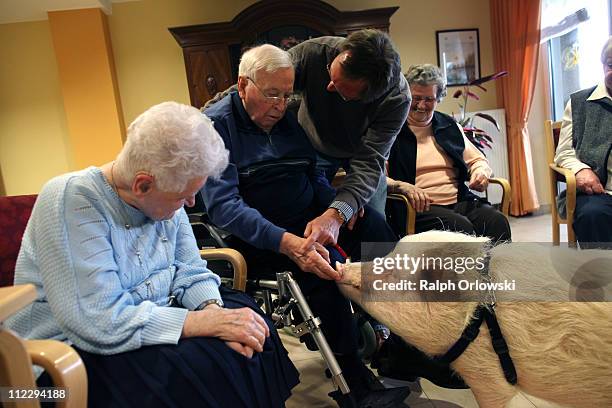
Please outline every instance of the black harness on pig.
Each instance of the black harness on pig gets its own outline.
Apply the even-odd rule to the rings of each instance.
[[[517,373],[509,352],[508,346],[504,338],[495,313],[495,295],[490,288],[485,300],[479,303],[470,322],[463,331],[461,336],[449,350],[442,356],[436,357],[437,361],[448,364],[455,360],[465,351],[472,341],[476,339],[480,332],[480,327],[483,321],[486,321],[491,337],[493,348],[498,357],[506,379],[511,385],[516,385],[517,381]],[[491,282],[491,277],[489,271],[490,254],[487,249],[485,260],[485,267],[481,273],[481,277],[486,281]]]

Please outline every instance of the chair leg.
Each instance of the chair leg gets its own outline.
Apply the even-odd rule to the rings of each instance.
[[[557,220],[555,218],[554,220],[555,214],[553,214],[552,229],[552,241],[554,246],[559,246],[560,244],[560,226]]]
[[[568,242],[568,246],[572,248],[576,248],[577,246],[577,241],[575,233],[572,224],[568,222],[567,226]]]

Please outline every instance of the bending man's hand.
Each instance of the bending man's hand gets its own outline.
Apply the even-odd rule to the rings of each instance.
[[[337,243],[337,239],[339,234],[339,230],[342,225],[343,221],[337,210],[329,207],[324,213],[308,223],[304,233],[305,241],[300,249],[300,252],[305,252],[317,242],[323,245],[333,245]]]
[[[576,173],[576,186],[577,190],[581,191],[589,195],[596,194],[603,194],[605,190],[598,177],[590,168],[586,168],[581,170]]]
[[[305,251],[300,250],[307,240],[285,231],[281,239],[280,252],[288,256],[294,262],[295,262],[302,271],[313,273],[323,279],[330,280],[340,280],[340,274],[330,266],[329,252],[319,243],[315,242]]]

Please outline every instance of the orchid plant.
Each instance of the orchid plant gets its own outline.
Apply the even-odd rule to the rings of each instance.
[[[470,117],[466,117],[468,100],[470,99],[479,100],[480,98],[477,94],[471,91],[470,87],[474,86],[486,92],[486,88],[482,86],[482,84],[499,78],[507,75],[508,71],[501,71],[494,74],[474,80],[464,85],[462,89],[458,89],[453,95],[453,98],[459,99],[458,104],[460,108],[460,116],[458,121],[464,131],[467,138],[484,154],[485,147],[492,148],[493,141],[490,135],[483,130],[473,126],[474,117],[480,117],[490,122],[499,130],[499,125],[493,117],[487,114],[481,113],[476,113]]]

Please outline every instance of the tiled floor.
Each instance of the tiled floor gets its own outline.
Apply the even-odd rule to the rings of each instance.
[[[281,332],[284,344],[301,375],[301,383],[294,389],[292,397],[287,401],[287,408],[322,407],[338,407],[327,394],[332,391],[332,382],[323,375],[325,365],[319,353],[308,351],[304,345],[300,344],[298,339]],[[478,408],[471,390],[457,390],[441,388],[424,379],[411,383],[406,383],[383,378],[383,383],[389,386],[409,385],[412,391],[405,404],[410,407],[435,408]],[[550,242],[552,234],[550,223],[550,214],[520,218],[511,218],[512,236],[514,242]],[[530,396],[520,394],[511,401],[510,408],[561,408]],[[566,240],[566,232],[562,226],[561,241]]]

